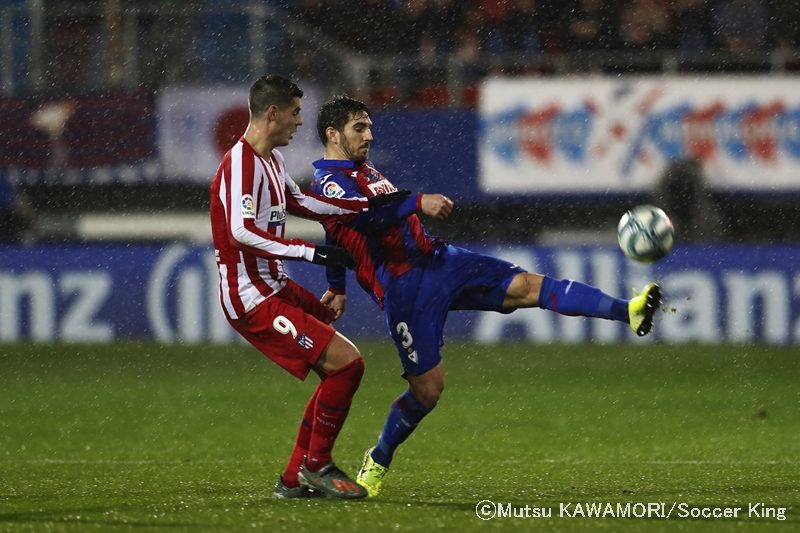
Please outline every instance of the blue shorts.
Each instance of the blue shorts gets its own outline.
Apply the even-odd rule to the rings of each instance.
[[[436,366],[441,360],[441,347],[444,343],[443,330],[449,310],[481,310],[508,313],[514,309],[502,309],[502,303],[513,277],[525,270],[509,262],[494,257],[447,245],[435,252],[426,265],[415,268],[390,282],[385,289],[384,310],[390,334],[395,343],[406,375],[420,375]]]

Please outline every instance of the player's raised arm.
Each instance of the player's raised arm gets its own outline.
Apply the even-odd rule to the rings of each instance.
[[[384,190],[373,196],[368,196],[371,208],[344,222],[363,233],[374,233],[403,220],[410,215],[420,211],[421,205],[421,195],[407,190],[397,190],[389,181],[385,180]],[[354,199],[363,196],[353,178],[349,174],[336,170],[320,178],[315,179],[312,184],[311,191],[315,194],[328,198],[337,199]]]
[[[360,196],[346,199],[321,196],[309,191],[303,191],[287,173],[285,183],[285,190],[287,210],[292,214],[301,217],[321,221],[333,217],[337,217],[350,220],[356,215],[370,208],[370,203],[368,199]]]
[[[286,181],[287,209],[291,214],[305,218],[322,221],[334,216],[346,222],[354,219],[356,215],[361,215],[374,210],[398,203],[409,195],[411,191],[396,191],[392,193],[369,197],[355,196],[344,198],[329,197],[309,191],[303,191],[292,179],[287,177]]]
[[[402,190],[372,197],[369,199],[379,199],[385,202],[383,206],[360,214],[350,222],[351,226],[364,233],[376,233],[396,224],[411,215],[417,213],[421,213],[436,219],[442,220],[447,218],[451,213],[454,205],[452,200],[441,194],[424,194],[420,193],[411,195],[410,191]]]

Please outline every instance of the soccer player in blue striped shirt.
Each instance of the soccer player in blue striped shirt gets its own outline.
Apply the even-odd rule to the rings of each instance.
[[[356,260],[355,273],[359,283],[383,310],[409,386],[392,404],[377,443],[366,452],[357,480],[372,496],[377,495],[397,448],[436,405],[444,386],[444,370],[441,357],[444,323],[450,310],[483,310],[508,313],[520,308],[541,307],[561,314],[604,318],[628,323],[637,335],[646,335],[652,327],[653,316],[661,301],[660,287],[653,283],[646,285],[642,292],[631,300],[617,299],[587,284],[530,273],[507,261],[454,246],[427,234],[416,213],[442,219],[451,213],[454,203],[442,194],[415,194],[398,202],[362,213],[351,223],[323,222],[328,242],[346,248]],[[369,109],[361,102],[347,97],[336,97],[322,107],[318,116],[317,131],[324,148],[324,159],[316,161],[312,191],[330,198],[368,197],[396,191],[395,187],[367,161],[373,139]],[[321,299],[340,317],[345,308],[345,268],[327,267],[329,287]]]

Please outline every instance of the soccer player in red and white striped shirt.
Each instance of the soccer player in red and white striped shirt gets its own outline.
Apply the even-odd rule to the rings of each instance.
[[[322,379],[306,406],[294,449],[285,470],[276,483],[274,494],[278,497],[302,497],[321,494],[342,498],[362,498],[367,492],[334,465],[331,454],[335,440],[344,423],[364,371],[364,363],[357,348],[330,325],[335,314],[307,290],[287,277],[282,260],[304,260],[319,264],[353,266],[353,258],[344,249],[284,238],[286,212],[320,221],[334,219],[347,223],[376,203],[364,198],[337,200],[302,192],[287,173],[283,157],[275,148],[287,145],[302,122],[300,103],[302,92],[292,81],[276,76],[263,76],[251,86],[249,96],[250,121],[244,135],[224,156],[211,185],[211,223],[220,281],[221,304],[230,323],[242,336],[269,358],[303,381],[312,368]]]

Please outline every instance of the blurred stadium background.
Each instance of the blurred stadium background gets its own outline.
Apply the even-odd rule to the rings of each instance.
[[[317,106],[328,96],[345,91],[369,102],[376,120],[375,163],[394,181],[413,190],[447,193],[458,202],[458,212],[445,223],[428,222],[431,232],[512,258],[526,267],[592,282],[617,295],[652,274],[663,281],[675,309],[656,334],[667,341],[762,341],[794,344],[800,339],[797,260],[800,235],[800,103],[797,0],[655,0],[539,2],[532,0],[415,0],[234,2],[219,0],[149,1],[1,0],[0,7],[0,200],[4,246],[0,266],[0,341],[65,340],[108,341],[127,338],[200,341],[233,339],[217,308],[214,270],[208,250],[208,183],[220,156],[247,124],[246,90],[251,80],[268,71],[296,78],[306,92],[302,136],[284,151],[295,179],[307,181],[320,150],[313,131]],[[614,247],[614,227],[624,209],[641,201],[660,204],[676,222],[679,244],[671,257],[652,267],[629,264]],[[521,337],[536,340],[624,340],[622,330],[608,325],[574,326],[552,318],[466,316],[451,326],[453,336],[484,340]],[[357,290],[342,329],[355,335],[381,336],[384,326]],[[316,224],[292,220],[288,231],[312,239],[322,237]],[[320,272],[292,264],[299,279],[321,290]],[[124,295],[128,309],[113,306]]]
[[[332,522],[355,531],[435,529],[475,530],[487,525],[474,516],[474,503],[486,497],[556,507],[564,500],[685,501],[717,506],[756,501],[789,507],[789,522],[798,524],[798,364],[800,313],[800,0],[469,0],[81,0],[0,0],[0,530],[84,531],[136,527],[176,530],[327,530]],[[456,212],[445,222],[424,221],[431,232],[555,276],[584,280],[619,296],[653,278],[662,284],[668,300],[651,336],[638,340],[623,326],[533,311],[509,314],[453,313],[446,327],[447,397],[404,448],[383,498],[352,507],[325,502],[299,507],[269,500],[271,485],[292,445],[297,415],[310,386],[290,379],[235,336],[220,314],[208,216],[208,185],[222,154],[247,125],[246,92],[251,81],[266,72],[295,78],[304,90],[304,125],[285,153],[293,177],[306,183],[321,152],[313,132],[317,107],[330,95],[345,92],[369,102],[376,123],[373,162],[397,185],[414,190],[445,193],[456,201]],[[360,345],[369,369],[336,452],[343,467],[352,471],[383,421],[386,408],[403,386],[381,316],[351,278],[348,311],[337,327]],[[677,227],[677,244],[671,255],[654,265],[633,264],[616,248],[615,225],[626,208],[645,201],[664,207]],[[321,268],[293,262],[291,275],[320,295],[326,286]],[[291,219],[288,234],[321,241],[317,224]],[[709,531],[737,529],[758,520],[688,523]],[[546,529],[595,530],[597,520],[577,524],[554,520],[541,523]],[[607,522],[610,529],[651,530],[656,521]]]

